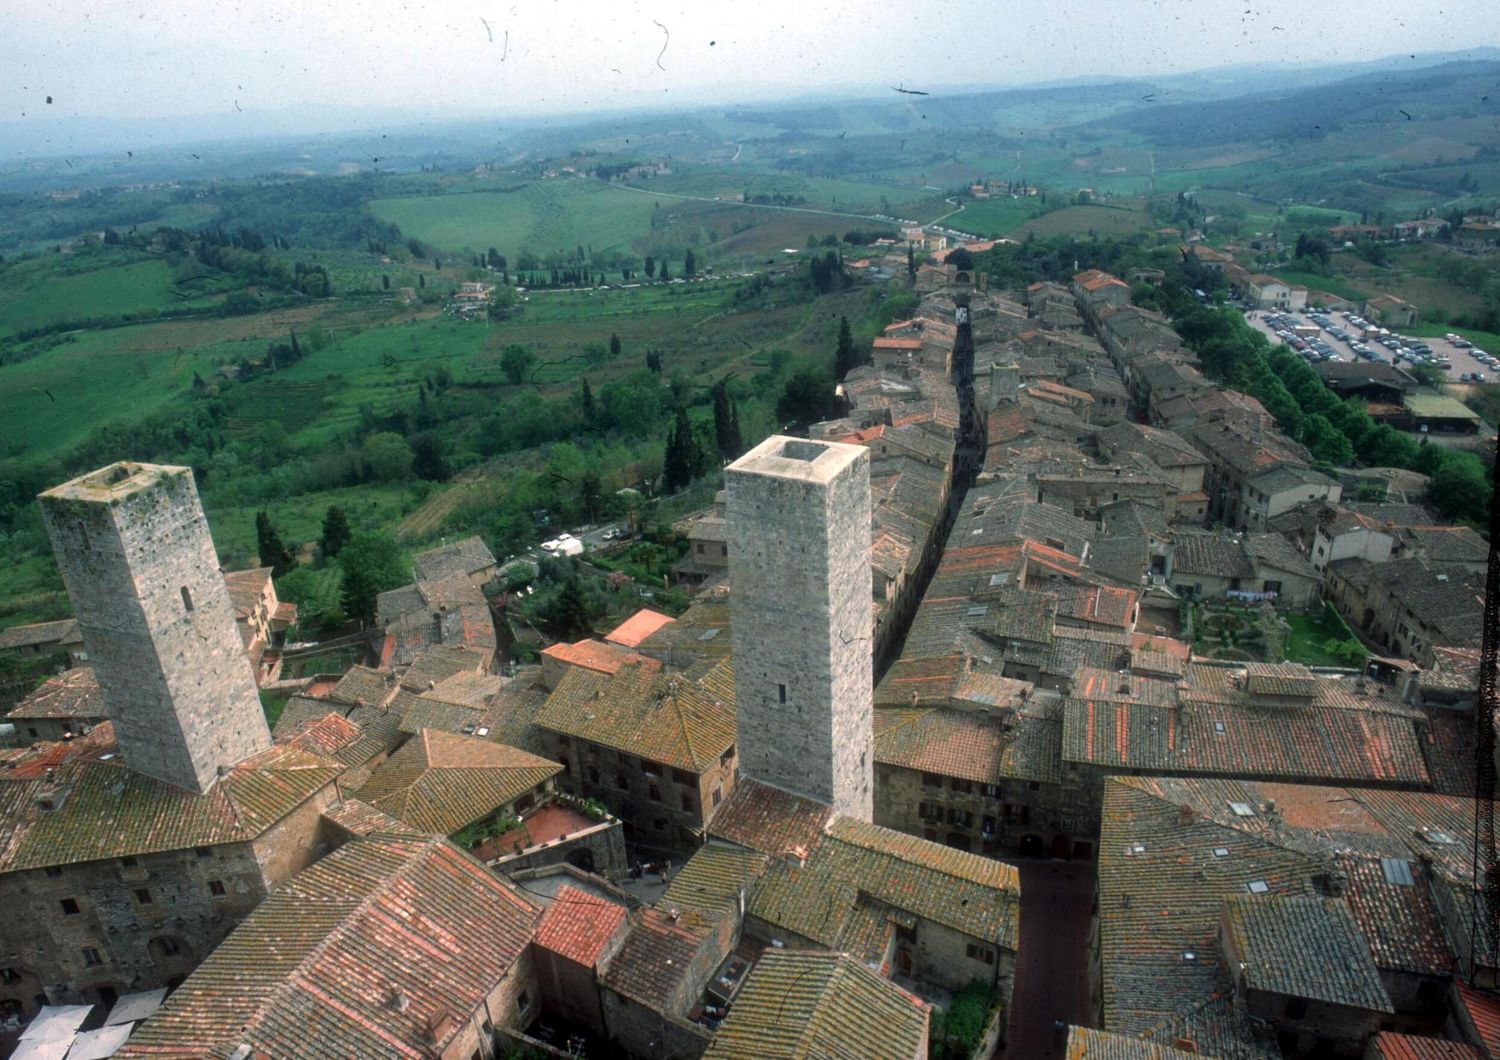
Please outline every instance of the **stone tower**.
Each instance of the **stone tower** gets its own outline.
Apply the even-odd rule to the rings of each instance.
[[[190,468],[119,462],[44,492],[39,498],[47,530],[126,765],[133,770],[195,792],[206,792],[225,768],[270,746],[270,736]]]
[[[726,474],[735,694],[741,773],[828,803],[839,812],[869,821],[872,815],[873,739],[871,529],[869,451],[861,446],[773,436],[729,466]]]

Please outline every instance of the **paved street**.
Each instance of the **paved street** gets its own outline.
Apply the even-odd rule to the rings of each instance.
[[[1065,1054],[1065,1038],[1054,1031],[1054,1021],[1060,1018],[1069,1024],[1090,1025],[1087,958],[1095,869],[1094,862],[1065,862],[1019,859],[1012,861],[1021,874],[1021,937],[1006,1048],[996,1055],[1007,1060],[1045,1060]]]

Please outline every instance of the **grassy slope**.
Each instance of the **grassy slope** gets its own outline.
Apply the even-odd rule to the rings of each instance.
[[[483,251],[493,245],[512,258],[524,247],[541,254],[585,244],[597,250],[624,246],[649,230],[654,199],[592,180],[556,180],[533,183],[516,192],[485,192],[372,200],[369,207],[378,219],[397,224],[405,234],[449,251]]]

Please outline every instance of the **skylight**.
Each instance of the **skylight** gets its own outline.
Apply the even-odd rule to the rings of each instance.
[[[1247,885],[1248,891],[1253,894],[1263,894],[1268,893],[1269,889],[1267,884],[1262,880],[1252,880]]]
[[[1229,849],[1224,847],[1213,848],[1213,855],[1216,857],[1227,857],[1229,854]]]
[[[1247,803],[1230,801],[1228,805],[1235,815],[1242,817],[1252,817],[1256,815],[1253,807]]]
[[[1413,886],[1414,882],[1409,863],[1405,859],[1397,858],[1381,858],[1382,872],[1387,883],[1404,886]]]

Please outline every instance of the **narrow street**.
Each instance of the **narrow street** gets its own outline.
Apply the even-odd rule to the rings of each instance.
[[[1060,1018],[1068,1024],[1090,1026],[1087,968],[1088,943],[1094,887],[1094,865],[1090,862],[1013,860],[1022,880],[1020,943],[1006,1046],[995,1055],[1006,1060],[1046,1060],[1064,1055],[1065,1037],[1055,1032],[1054,1021]]]

